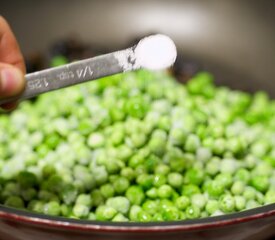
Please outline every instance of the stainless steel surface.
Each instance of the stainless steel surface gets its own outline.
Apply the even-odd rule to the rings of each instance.
[[[26,75],[26,79],[27,83],[24,91],[21,96],[16,100],[23,100],[31,98],[43,93],[78,84],[88,81],[97,79],[106,76],[122,72],[126,70],[133,70],[134,68],[133,62],[129,58],[129,52],[135,53],[132,47],[127,49],[112,53],[107,54],[92,58],[83,60],[68,64],[58,67],[47,69],[29,74]],[[0,104],[9,102],[14,99],[4,99],[0,100]],[[125,69],[123,65],[122,66],[121,61],[127,63],[128,69]],[[118,56],[123,59],[118,60]]]

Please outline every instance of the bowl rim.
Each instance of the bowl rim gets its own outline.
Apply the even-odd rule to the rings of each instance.
[[[62,229],[71,229],[84,231],[103,232],[101,231],[116,232],[162,232],[199,230],[219,227],[254,221],[265,218],[275,217],[275,203],[235,213],[232,213],[219,216],[209,217],[199,219],[162,222],[149,222],[145,223],[135,222],[113,222],[90,220],[73,219],[56,216],[51,216],[19,209],[17,209],[0,205],[0,220],[18,222],[18,221],[23,224],[30,224],[37,227],[48,227]]]

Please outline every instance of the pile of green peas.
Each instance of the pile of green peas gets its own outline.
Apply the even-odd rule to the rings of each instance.
[[[166,72],[139,71],[120,74],[95,81],[42,95],[35,100],[22,102],[16,111],[0,116],[0,203],[7,206],[50,215],[81,219],[105,221],[128,222],[171,221],[200,218],[225,214],[246,210],[275,202],[275,101],[271,99],[263,91],[252,94],[215,86],[212,75],[206,72],[200,72],[184,85],[179,83]]]

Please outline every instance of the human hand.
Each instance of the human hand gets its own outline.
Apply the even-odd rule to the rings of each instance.
[[[25,86],[25,81],[24,77],[25,71],[25,65],[23,57],[16,39],[13,33],[6,20],[0,15],[0,99],[5,98],[12,97],[16,96],[22,92]],[[0,107],[6,110],[10,110],[16,107],[16,102],[4,104]]]

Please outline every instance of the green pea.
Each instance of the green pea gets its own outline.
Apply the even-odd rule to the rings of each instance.
[[[177,208],[181,210],[185,210],[190,204],[190,199],[188,197],[184,196],[181,196],[177,198],[175,203]]]
[[[115,191],[112,185],[108,183],[105,184],[100,187],[100,192],[105,199],[106,197],[106,199],[114,196]]]
[[[172,186],[174,188],[178,188],[182,186],[183,182],[183,176],[180,174],[176,172],[172,172],[174,173],[169,173],[168,178],[167,176],[167,180],[170,186]]]
[[[265,195],[264,200],[265,204],[275,203],[275,190],[268,190]]]
[[[152,218],[152,216],[148,213],[142,210],[138,212],[137,217],[138,221],[143,222],[150,222]]]
[[[230,173],[222,173],[218,174],[215,178],[215,181],[222,185],[223,185],[224,188],[228,188],[232,185],[233,181],[232,177]]]
[[[123,177],[118,177],[114,182],[113,184],[115,192],[119,194],[121,194],[125,192],[128,188],[130,184],[129,180],[127,178]]]
[[[158,189],[154,187],[149,189],[146,191],[146,196],[151,199],[156,199],[158,196]]]
[[[104,195],[102,195],[101,191],[97,189],[93,190],[91,193],[91,197],[93,205],[93,206],[97,207],[102,204],[103,204],[104,200]]]
[[[141,185],[141,187],[146,190],[152,187],[153,183],[154,180],[153,175],[151,175],[144,173],[145,174],[141,174],[137,177],[136,181],[140,187]]]
[[[81,194],[77,196],[76,201],[76,205],[83,205],[89,207],[93,206],[92,205],[92,199],[90,195],[88,194]]]
[[[251,199],[247,201],[246,205],[246,209],[250,209],[259,207],[261,205],[255,200]]]
[[[246,200],[254,200],[256,197],[256,190],[253,188],[249,186],[247,186],[247,188],[246,186],[242,195],[244,196]]]
[[[189,219],[194,219],[199,217],[200,213],[200,209],[197,207],[193,205],[190,205],[192,206],[187,207],[185,211],[186,218]]]
[[[126,167],[122,169],[121,170],[120,174],[123,178],[124,176],[127,180],[128,179],[129,182],[133,181],[135,178],[136,177],[135,172],[132,168],[128,167]]]
[[[204,178],[204,173],[202,169],[191,168],[187,170],[185,174],[185,178],[186,182],[191,184],[200,185],[202,182]]]
[[[219,208],[224,212],[229,213],[234,211],[235,209],[235,201],[234,197],[233,197],[230,195],[223,195],[219,200]]]
[[[161,164],[158,164],[155,168],[155,173],[158,174],[167,175],[170,171],[170,169],[168,165],[160,163]]]
[[[122,214],[120,213],[119,213],[116,215],[115,216],[112,220],[114,222],[127,222],[130,220]]]
[[[179,220],[181,216],[181,214],[179,210],[175,207],[174,206],[170,206],[166,208],[165,208],[162,213],[162,216],[163,220],[168,221],[175,220]]]
[[[141,205],[144,200],[145,196],[145,195],[141,187],[134,185],[133,185],[129,187],[126,192],[126,196],[129,200],[131,203],[132,204],[137,205]]]
[[[145,201],[142,205],[142,209],[151,215],[153,215],[158,212],[159,208],[159,205],[157,201],[149,200]]]
[[[93,148],[98,148],[103,146],[104,144],[104,135],[100,133],[93,133],[89,136],[88,141],[88,145]]]
[[[24,208],[24,202],[20,197],[16,196],[12,196],[8,197],[4,203],[4,205],[11,207],[18,208]]]
[[[151,139],[148,144],[148,146],[151,152],[157,155],[157,156],[161,156],[165,153],[166,141],[160,138],[154,137],[156,138],[151,138]]]
[[[244,182],[240,181],[235,181],[231,187],[231,192],[235,195],[241,195],[243,193],[245,186]]]
[[[212,180],[214,181],[211,181],[209,185],[208,185],[206,190],[210,196],[215,197],[217,197],[221,195],[224,191],[224,185],[216,180]]]
[[[172,196],[173,190],[171,186],[166,184],[163,185],[158,188],[158,194],[159,198],[170,198]]]
[[[92,220],[92,221],[96,220],[96,214],[94,212],[90,212],[88,216],[88,220]]]
[[[118,196],[116,197],[110,198],[106,201],[106,205],[113,208],[117,211],[125,215],[126,214],[127,214],[130,208],[130,202],[126,197]]]
[[[269,185],[269,181],[268,177],[264,176],[255,176],[253,177],[252,177],[251,181],[251,185],[257,190],[264,193],[268,189]]]
[[[72,207],[65,204],[61,204],[60,207],[60,211],[62,216],[67,217],[71,214],[72,214]]]
[[[24,189],[21,191],[21,195],[25,202],[26,201],[30,201],[35,198],[36,198],[37,194],[37,192],[35,188],[26,188],[28,189]]]
[[[248,170],[243,168],[240,168],[240,170],[239,168],[235,174],[235,177],[236,179],[244,182],[245,184],[249,182],[250,178],[250,174]]]
[[[132,205],[129,212],[129,219],[132,221],[138,221],[139,219],[138,215],[140,211],[141,213],[142,209],[140,206],[136,205]]]
[[[203,194],[194,194],[191,198],[191,203],[196,206],[200,208],[201,210],[204,209],[205,205],[206,205],[207,199]]]
[[[46,214],[53,215],[53,216],[57,216],[59,215],[61,210],[60,205],[58,202],[54,201],[49,201],[51,202],[46,203],[44,206],[43,212]]]
[[[209,160],[206,164],[206,170],[205,168],[206,173],[212,176],[216,175],[219,172],[220,168],[219,169],[220,164],[220,160],[217,158],[213,158]]]
[[[240,211],[244,209],[245,209],[246,205],[246,199],[242,196],[234,196],[235,200],[235,206],[238,211]]]
[[[32,173],[27,171],[21,171],[18,176],[18,181],[19,183],[23,188],[32,187],[36,185],[37,185],[38,181],[36,175]]]
[[[116,213],[117,215],[117,210],[112,207],[104,205],[100,205],[102,206],[97,207],[95,214],[96,216],[96,220],[103,221],[110,220],[115,217]]]
[[[75,200],[77,197],[78,191],[74,185],[70,184],[67,185],[66,184],[60,193],[60,196],[64,203],[68,204],[72,204]]]
[[[185,144],[184,148],[185,148],[186,151],[190,152],[194,152],[199,148],[201,143],[200,144],[200,140],[199,137],[193,134],[190,134],[187,138]]]
[[[165,175],[161,174],[155,174],[153,177],[153,184],[155,187],[159,187],[167,183],[167,179]]]
[[[219,202],[217,200],[211,199],[207,201],[205,208],[207,212],[211,215],[213,215],[218,209],[219,211]]]
[[[185,196],[189,197],[193,195],[201,192],[199,187],[197,185],[189,184],[187,185],[183,185],[182,190],[181,192],[183,196]]]

